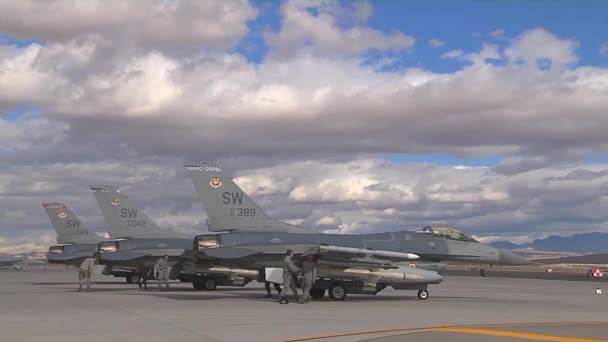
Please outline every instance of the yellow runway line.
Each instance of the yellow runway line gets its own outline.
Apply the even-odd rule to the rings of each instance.
[[[347,337],[351,336],[366,335],[378,334],[387,333],[401,332],[414,331],[421,330],[419,331],[430,330],[427,328],[397,328],[399,329],[394,329],[376,330],[356,332],[346,333],[342,333],[323,335],[316,336],[310,337],[303,337],[299,338],[282,340],[278,340],[277,342],[297,342],[314,341],[333,338]]]
[[[432,328],[431,331],[445,332],[449,332],[484,335],[508,337],[541,341],[566,342],[608,342],[608,340],[591,339],[583,338],[561,336],[557,336],[541,334],[521,332],[501,330],[476,328],[454,327],[444,327],[440,328]]]
[[[562,322],[529,322],[497,323],[474,324],[458,326],[431,326],[421,327],[399,328],[375,330],[352,332],[339,333],[295,338],[277,340],[276,342],[298,342],[317,341],[327,339],[354,336],[368,335],[388,333],[408,332],[415,331],[440,331],[437,329],[466,329],[481,330],[477,327],[483,326],[492,327],[523,326],[546,325],[585,325],[608,324],[606,321],[591,321],[585,322],[566,321]],[[608,340],[586,339],[574,339],[570,338],[569,340],[547,340],[550,341],[587,342],[608,342]],[[489,329],[480,329],[484,331]]]

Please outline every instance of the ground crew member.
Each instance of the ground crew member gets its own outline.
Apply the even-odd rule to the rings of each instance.
[[[297,299],[299,299],[299,296],[295,282],[294,276],[296,276],[300,270],[294,263],[292,259],[293,251],[288,249],[286,255],[283,261],[283,282],[282,289],[280,293],[279,301],[281,304],[285,304],[289,303],[287,296],[287,292],[289,288],[293,292]]]
[[[147,282],[149,278],[153,277],[153,269],[149,267],[144,267],[140,272],[140,276],[138,284],[139,288],[147,290]]]
[[[93,268],[97,260],[97,254],[93,254],[95,255],[85,258],[79,267],[79,292],[82,291],[83,285],[86,282],[87,291],[91,290],[90,289],[90,280]]]
[[[158,281],[159,279],[158,285],[160,289],[162,286],[163,281],[164,282],[167,290],[169,289],[169,274],[168,255],[163,255],[163,257],[157,261],[155,268],[155,269],[158,274]]]
[[[313,255],[308,255],[302,264],[301,275],[302,273],[302,289],[303,293],[300,302],[302,304],[309,303],[311,299],[310,292],[316,280],[317,276],[317,265],[315,259]]]

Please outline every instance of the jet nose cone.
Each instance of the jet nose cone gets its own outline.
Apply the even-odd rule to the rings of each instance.
[[[530,261],[526,258],[504,249],[499,249],[499,264],[504,265],[526,265],[530,264]]]

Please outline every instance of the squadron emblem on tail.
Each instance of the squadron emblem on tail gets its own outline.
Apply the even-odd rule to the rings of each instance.
[[[214,188],[219,188],[222,184],[220,177],[216,176],[213,176],[210,182],[210,185]]]

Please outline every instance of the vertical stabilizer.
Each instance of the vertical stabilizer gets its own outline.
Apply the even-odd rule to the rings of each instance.
[[[125,194],[118,189],[108,185],[90,186],[93,192],[103,216],[109,227],[109,233],[111,238],[160,238],[179,237],[179,235],[163,231],[140,209],[136,207],[135,203]]]
[[[313,232],[308,229],[272,220],[230,177],[225,176],[220,168],[203,162],[188,162],[183,165],[192,178],[194,186],[208,215],[208,226],[210,231],[232,230],[237,231],[259,231],[302,232]]]
[[[63,203],[42,203],[51,222],[57,234],[57,243],[63,244],[66,243],[96,243],[103,240],[101,237],[97,236],[94,232],[90,232],[83,222],[69,209]]]

